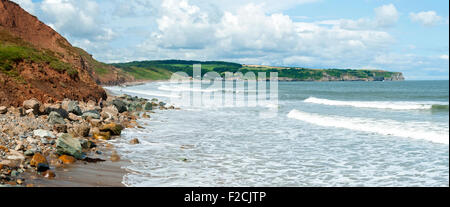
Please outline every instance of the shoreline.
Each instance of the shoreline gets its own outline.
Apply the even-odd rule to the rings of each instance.
[[[122,182],[127,170],[123,168],[130,161],[120,159],[120,155],[115,150],[115,146],[105,140],[116,139],[121,139],[121,131],[126,128],[143,128],[137,123],[137,119],[148,119],[155,109],[166,110],[175,108],[171,107],[165,107],[166,103],[154,99],[150,100],[141,98],[115,94],[106,88],[108,100],[101,100],[97,103],[90,101],[86,103],[76,101],[66,100],[51,104],[43,104],[34,99],[25,101],[22,107],[10,107],[0,106],[0,186],[53,187],[126,187]],[[139,140],[135,139],[133,144],[139,144]]]

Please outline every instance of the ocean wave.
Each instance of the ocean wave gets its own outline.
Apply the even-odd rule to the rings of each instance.
[[[449,144],[449,128],[435,126],[431,123],[421,122],[401,122],[390,120],[350,117],[334,116],[327,116],[304,112],[295,109],[290,111],[287,117],[313,124],[326,127],[332,127],[350,129],[350,130],[367,132],[401,137],[426,140],[437,143]]]
[[[392,102],[384,101],[344,101],[324,99],[314,97],[310,97],[306,99],[305,98],[304,102],[317,104],[337,106],[348,106],[360,108],[370,108],[383,109],[406,110],[431,110],[429,109],[438,110],[448,110],[448,103],[442,102],[418,102],[396,101],[390,101]]]
[[[171,94],[160,93],[156,92],[149,91],[135,90],[119,88],[111,87],[107,89],[115,92],[124,93],[129,93],[143,95],[150,97],[155,96],[161,97],[176,98],[180,98],[180,96]]]

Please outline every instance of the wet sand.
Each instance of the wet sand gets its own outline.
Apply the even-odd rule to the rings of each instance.
[[[79,160],[77,163],[63,168],[59,168],[55,169],[56,178],[52,179],[48,179],[40,176],[35,180],[33,182],[35,187],[126,187],[122,182],[123,177],[127,171],[121,168],[127,161],[112,162],[110,161],[95,163],[86,163]]]

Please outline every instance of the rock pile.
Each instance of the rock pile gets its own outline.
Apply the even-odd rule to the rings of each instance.
[[[125,95],[117,97],[110,97],[106,100],[102,100],[97,103],[92,101],[86,102],[80,102],[68,100],[51,104],[42,104],[37,99],[25,100],[22,107],[10,107],[0,106],[0,185],[27,185],[26,172],[37,174],[45,178],[51,179],[57,176],[53,169],[77,162],[77,160],[85,162],[100,161],[105,160],[88,157],[102,154],[97,147],[107,144],[103,141],[118,137],[125,128],[135,128],[140,127],[136,120],[140,118],[151,118],[148,114],[154,109],[166,110],[178,108],[172,107],[165,107],[166,103],[160,102],[156,99],[151,100]],[[109,160],[113,161],[120,161],[120,156],[115,151]],[[137,139],[133,143],[139,143]]]

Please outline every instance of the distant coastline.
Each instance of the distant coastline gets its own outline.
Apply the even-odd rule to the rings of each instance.
[[[171,60],[156,60],[152,61],[136,61],[125,63],[115,63],[110,65],[133,77],[135,81],[158,80],[166,80],[170,79],[171,75],[176,72],[185,72],[188,76],[192,77],[193,64],[201,64],[202,74],[210,72],[215,72],[224,78],[226,72],[246,74],[248,72],[253,72],[257,77],[259,73],[265,73],[268,79],[271,72],[278,72],[278,81],[367,81],[401,81],[406,80],[401,72],[392,72],[383,70],[355,69],[315,69],[299,67],[283,67],[275,66],[253,65],[246,65],[232,62],[214,61]]]

